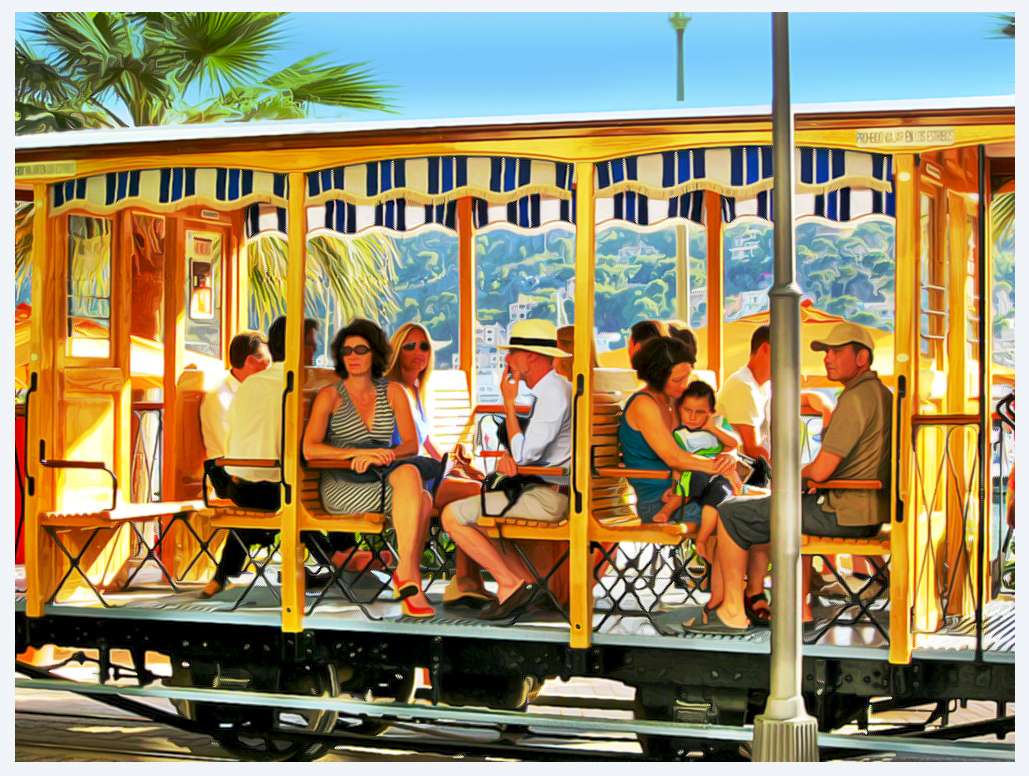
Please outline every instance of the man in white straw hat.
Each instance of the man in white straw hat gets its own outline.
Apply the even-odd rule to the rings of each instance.
[[[570,467],[571,454],[571,384],[554,370],[554,358],[571,356],[557,347],[556,327],[549,321],[530,319],[516,322],[511,327],[508,344],[500,347],[508,351],[500,383],[510,450],[499,459],[496,471],[508,477],[518,474],[518,466]],[[443,528],[462,550],[492,575],[498,584],[497,599],[481,611],[483,619],[515,619],[534,605],[543,601],[545,594],[534,582],[534,576],[515,551],[505,550],[477,525],[485,504],[486,514],[497,515],[506,509],[505,516],[525,518],[545,522],[556,522],[566,518],[569,500],[567,476],[546,476],[543,483],[529,484],[509,506],[507,494],[499,490],[486,493],[485,498],[473,497],[454,502],[444,508],[441,518]],[[514,411],[519,381],[524,381],[529,390],[533,407],[528,425],[524,432]]]
[[[875,536],[881,524],[889,521],[890,468],[892,395],[871,369],[875,342],[866,330],[856,324],[839,323],[824,340],[812,342],[811,349],[823,352],[827,378],[845,385],[827,427],[823,430],[821,450],[815,459],[801,470],[802,482],[822,482],[830,479],[877,480],[883,482],[883,489],[827,489],[801,496],[802,530],[805,534],[851,538]],[[722,601],[711,601],[709,612],[686,626],[687,631],[726,634],[745,632],[748,624],[743,601],[743,575],[749,547],[770,542],[770,498],[730,500],[719,506],[719,528],[714,563],[722,579]],[[808,624],[813,618],[807,598],[807,575],[803,579],[803,621]]]

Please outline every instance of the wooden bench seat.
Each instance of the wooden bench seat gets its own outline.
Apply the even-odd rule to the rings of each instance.
[[[94,511],[84,512],[53,511],[42,513],[42,521],[44,525],[75,527],[102,527],[109,524],[131,521],[149,521],[172,515],[197,512],[205,507],[202,500],[187,500],[172,502],[129,503],[120,505],[112,509],[108,508]]]

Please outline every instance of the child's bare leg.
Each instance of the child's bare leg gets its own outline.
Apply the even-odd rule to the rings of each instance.
[[[655,515],[653,519],[654,523],[667,523],[671,521],[673,514],[682,507],[683,499],[682,495],[675,495],[673,490],[669,489],[663,497],[664,501],[664,505]]]
[[[711,558],[707,544],[709,539],[713,533],[718,519],[718,513],[715,507],[705,505],[702,509],[702,517],[695,544],[697,551],[701,557],[710,562]]]
[[[726,475],[732,487],[733,495],[737,496],[741,495],[743,488],[743,483],[737,472],[733,471]]]

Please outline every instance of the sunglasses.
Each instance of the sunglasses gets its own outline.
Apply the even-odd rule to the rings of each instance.
[[[413,342],[409,342],[402,345],[402,349],[406,351],[412,352],[419,348],[422,352],[427,352],[430,350],[430,346],[428,342],[423,342],[419,343]]]
[[[371,348],[364,345],[360,345],[355,347],[345,346],[340,349],[341,354],[345,357],[354,354],[361,356],[363,356],[371,352]]]

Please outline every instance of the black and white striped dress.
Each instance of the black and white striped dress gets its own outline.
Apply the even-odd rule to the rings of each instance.
[[[388,380],[383,379],[376,384],[375,414],[372,429],[368,429],[352,401],[342,381],[334,385],[342,401],[338,410],[330,416],[325,440],[326,444],[341,448],[366,447],[390,448],[396,422],[394,414],[387,397]],[[367,512],[379,512],[381,508],[381,485],[378,481],[370,482],[354,482],[347,470],[322,470],[319,489],[324,509],[331,514],[355,514]],[[385,494],[385,513],[391,513],[392,499],[392,489],[387,480]]]

